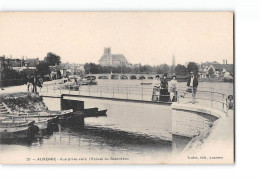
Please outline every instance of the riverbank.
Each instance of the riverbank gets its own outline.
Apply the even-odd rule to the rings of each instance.
[[[26,113],[27,112],[44,111],[48,110],[48,108],[43,101],[42,97],[36,94],[27,92],[21,92],[17,93],[8,93],[0,94],[0,102],[4,102],[13,113],[22,112]]]

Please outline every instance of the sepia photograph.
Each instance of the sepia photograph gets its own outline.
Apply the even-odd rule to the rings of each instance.
[[[225,11],[218,12],[146,12],[0,12],[0,156],[0,164],[235,164],[235,99],[234,18],[234,13]]]

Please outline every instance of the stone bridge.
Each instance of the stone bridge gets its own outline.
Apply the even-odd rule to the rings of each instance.
[[[135,79],[143,80],[141,79],[153,80],[157,74],[124,74],[115,73],[111,74],[89,74],[84,76],[94,76],[98,79],[114,79],[131,80],[137,80]]]

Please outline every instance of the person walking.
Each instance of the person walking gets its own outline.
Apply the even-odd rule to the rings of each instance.
[[[153,90],[152,97],[152,101],[158,101],[159,100],[160,88],[160,80],[159,75],[156,75],[153,83]]]
[[[170,94],[170,99],[172,102],[176,102],[177,100],[177,84],[176,75],[174,75],[173,74],[172,79],[169,83],[169,88],[170,86],[169,90]]]
[[[184,98],[187,92],[192,93],[192,103],[195,104],[195,100],[198,84],[198,80],[196,76],[195,76],[193,71],[190,72],[190,77],[188,79],[187,84],[187,88],[183,95],[180,96]]]
[[[33,93],[37,93],[37,83],[38,81],[36,75],[35,77],[34,75],[32,84],[33,86]]]
[[[29,74],[27,77],[27,91],[30,92],[30,88],[32,84],[32,78]]]

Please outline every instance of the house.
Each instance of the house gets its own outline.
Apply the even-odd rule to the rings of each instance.
[[[111,54],[111,50],[110,48],[106,48],[105,47],[104,52],[103,56],[100,58],[99,62],[101,66],[121,66],[123,65],[128,66],[128,63],[124,55],[122,54]]]
[[[207,70],[205,69],[199,68],[198,72],[199,76],[199,78],[206,78],[207,76]]]
[[[39,63],[39,58],[26,58],[28,59],[24,60],[25,62],[25,66],[30,67],[36,67]]]
[[[207,73],[209,76],[211,72],[210,71],[210,70],[213,71],[213,75],[211,76],[215,77],[219,78],[219,77],[223,78],[221,77],[233,75],[233,64],[211,64],[207,69]]]

